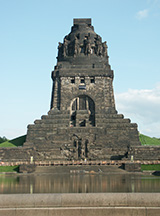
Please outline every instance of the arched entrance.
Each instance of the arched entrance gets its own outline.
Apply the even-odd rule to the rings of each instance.
[[[78,127],[84,127],[95,126],[95,104],[94,102],[89,96],[85,95],[80,95],[72,100],[70,109],[71,111],[71,117],[70,122],[71,120],[71,126]]]

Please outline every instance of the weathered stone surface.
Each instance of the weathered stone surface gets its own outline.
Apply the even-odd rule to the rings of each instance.
[[[35,171],[36,167],[34,164],[23,164],[19,166],[19,172],[22,173],[31,173]]]
[[[56,194],[52,193],[54,194],[1,194],[0,197],[0,209],[7,208],[36,208],[41,207],[39,208],[60,207],[152,207],[150,208],[156,207],[160,207],[160,193],[66,193]]]
[[[147,160],[160,160],[160,147],[158,146],[137,146],[135,147],[130,149],[128,153],[129,160],[133,154],[134,157],[134,160],[142,160],[140,161]]]
[[[98,193],[86,194],[80,193],[82,194],[22,194],[4,195],[0,195],[0,215],[8,216],[9,215],[19,216],[22,215],[38,216],[45,215],[53,215],[68,216],[75,215],[80,216],[87,215],[92,216],[97,215],[101,216],[105,215],[116,216],[128,216],[133,215],[137,216],[159,215],[160,207],[160,194],[158,193],[103,193]]]
[[[129,163],[125,163],[124,165],[124,169],[129,172],[141,172],[141,164],[139,163],[127,162]]]

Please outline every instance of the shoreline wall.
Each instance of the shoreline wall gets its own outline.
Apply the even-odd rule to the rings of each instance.
[[[70,216],[74,215],[81,216],[85,215],[90,216],[100,216],[104,215],[117,216],[128,216],[132,215],[145,216],[158,216],[160,211],[160,193],[101,193],[75,194],[15,194],[11,195],[11,194],[0,195],[0,215],[6,216],[10,215],[17,216],[23,215],[46,216],[56,215],[61,216]]]

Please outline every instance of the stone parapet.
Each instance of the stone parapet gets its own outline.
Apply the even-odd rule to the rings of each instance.
[[[9,194],[5,195],[0,195],[0,215],[6,216],[11,215],[18,216],[22,215],[39,216],[45,215],[48,216],[54,215],[65,216],[75,215],[80,216],[88,215],[89,216],[99,215],[100,216],[104,215],[117,216],[128,216],[132,215],[139,216],[149,216],[153,215],[155,216],[159,216],[160,206],[160,193],[97,193],[92,193],[90,194],[21,194],[13,195]]]

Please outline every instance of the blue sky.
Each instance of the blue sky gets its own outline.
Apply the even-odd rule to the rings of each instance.
[[[73,22],[73,18],[92,18],[92,23],[95,29],[95,32],[102,36],[103,41],[107,41],[108,45],[109,59],[111,66],[114,71],[114,87],[117,111],[138,124],[140,132],[150,136],[160,137],[160,42],[160,0],[136,0],[132,1],[126,0],[86,0],[77,1],[69,0],[65,1],[45,0],[0,0],[0,78],[1,82],[0,89],[1,104],[0,109],[0,136],[5,136],[9,139],[25,134],[27,130],[27,125],[33,123],[35,119],[40,119],[41,116],[49,111],[52,85],[51,78],[51,72],[56,63],[57,50],[58,42],[62,42],[65,35],[69,33]]]

